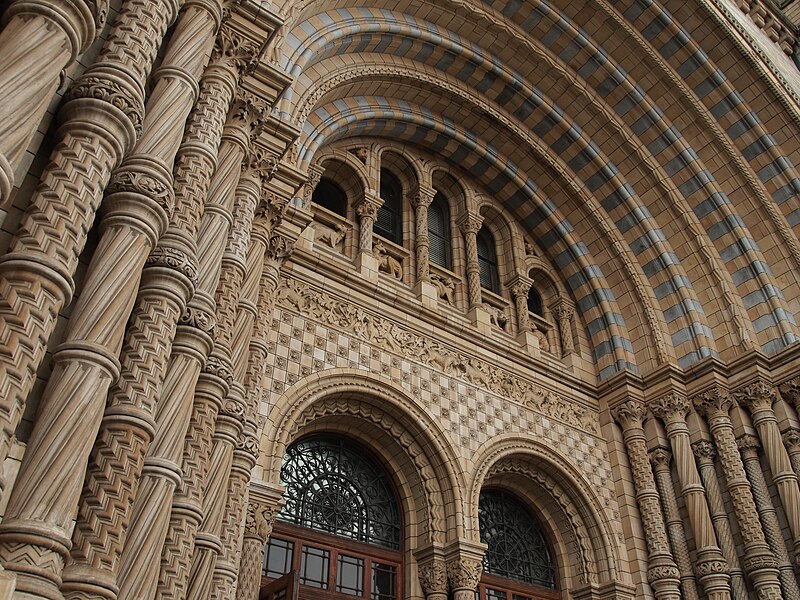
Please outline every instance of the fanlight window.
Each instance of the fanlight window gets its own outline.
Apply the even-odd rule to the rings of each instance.
[[[281,483],[286,487],[286,503],[279,515],[279,519],[298,526],[392,549],[400,549],[400,514],[391,485],[381,468],[360,448],[342,439],[313,438],[296,443],[287,450],[281,471]]]
[[[452,269],[450,230],[450,221],[448,208],[446,200],[439,191],[437,192],[428,210],[429,257],[432,262],[447,269]]]
[[[485,490],[480,493],[479,514],[480,538],[488,547],[484,556],[483,565],[485,573],[555,590],[555,569],[547,543],[537,523],[522,503],[509,494],[495,490]]]

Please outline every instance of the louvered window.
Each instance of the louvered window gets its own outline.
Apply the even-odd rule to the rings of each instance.
[[[486,227],[482,227],[477,235],[477,246],[481,286],[495,293],[499,293],[499,280],[496,249],[494,239],[491,233]]]
[[[402,185],[396,176],[387,169],[380,169],[380,196],[384,203],[378,210],[374,228],[374,232],[384,238],[397,244],[402,244],[402,219],[403,197]]]
[[[450,226],[449,212],[446,200],[439,192],[437,192],[428,210],[428,228],[430,261],[447,269],[452,269]]]

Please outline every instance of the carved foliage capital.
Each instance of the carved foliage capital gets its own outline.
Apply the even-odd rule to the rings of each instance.
[[[691,409],[691,404],[688,399],[684,395],[672,392],[656,399],[649,403],[650,408],[654,415],[663,420],[668,424],[683,421]]]
[[[311,165],[308,169],[308,176],[304,186],[304,196],[307,205],[310,203],[313,192],[320,180],[325,170],[325,168],[320,165]]]
[[[436,194],[436,189],[425,187],[419,187],[410,199],[414,208],[424,207],[426,208],[430,206]]]
[[[552,308],[551,311],[556,320],[560,322],[569,321],[574,317],[575,309],[571,306],[562,302],[562,303]]]
[[[463,234],[477,234],[481,229],[483,222],[483,217],[477,214],[471,213],[467,213],[460,221],[458,224]]]
[[[251,151],[244,161],[243,166],[243,175],[257,179],[262,186],[268,181],[277,173],[280,162],[280,157],[275,154],[260,148],[256,148]]]
[[[785,445],[787,449],[790,453],[800,452],[800,429],[794,428],[789,428],[783,435],[783,440]]]
[[[211,60],[216,63],[229,62],[233,64],[241,73],[253,67],[259,53],[260,48],[255,42],[246,38],[238,32],[233,29],[229,24],[223,24],[219,30],[213,51]]]
[[[647,410],[645,406],[642,402],[635,400],[629,400],[619,405],[612,410],[612,417],[622,426],[623,430],[642,427]]]
[[[229,123],[238,125],[240,127],[250,127],[251,138],[257,133],[266,117],[266,113],[268,108],[265,102],[255,95],[245,90],[240,88],[237,93],[237,97],[232,102],[228,117]],[[246,162],[244,167],[250,167],[250,162]],[[254,153],[257,161],[258,154]]]
[[[365,218],[369,218],[373,220],[376,218],[378,210],[381,204],[365,197],[356,207],[356,212],[359,217],[363,219]]]
[[[747,407],[751,412],[770,409],[772,405],[778,398],[776,388],[771,384],[763,380],[759,379],[754,382],[736,389],[733,394],[734,398],[741,404]]]
[[[691,444],[692,450],[700,462],[708,461],[712,463],[716,455],[716,451],[713,443],[707,440],[700,440]]]
[[[271,260],[281,264],[290,256],[294,249],[295,244],[294,241],[283,235],[279,234],[275,234],[270,237],[266,252],[267,257]]]
[[[447,569],[447,577],[451,587],[454,591],[461,590],[474,590],[478,585],[482,572],[482,563],[479,561],[460,558],[448,562]]]
[[[657,447],[650,451],[649,455],[651,462],[656,470],[663,469],[669,469],[672,457],[672,453],[664,447]]]
[[[749,434],[741,435],[735,440],[740,451],[744,454],[750,454],[756,456],[761,444],[757,436]]]
[[[422,589],[426,596],[433,594],[447,594],[447,570],[443,563],[437,562],[433,562],[419,567],[419,578]]]
[[[728,392],[719,386],[716,386],[692,397],[692,401],[697,411],[708,418],[724,417],[728,417],[730,411],[734,404]]]
[[[779,389],[782,398],[788,402],[790,402],[800,409],[800,377],[796,377],[780,384]]]
[[[251,501],[248,504],[244,528],[244,536],[257,539],[265,544],[271,532],[274,520],[278,512],[278,507]]]

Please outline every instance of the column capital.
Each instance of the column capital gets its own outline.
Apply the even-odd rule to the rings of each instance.
[[[734,390],[733,396],[738,403],[747,407],[751,413],[766,410],[770,410],[773,404],[778,398],[777,389],[769,382],[761,378],[759,378],[751,382]]]
[[[270,237],[267,245],[266,254],[268,259],[275,261],[281,264],[290,256],[294,249],[295,244],[295,240],[291,239],[287,236],[280,233],[276,233]]]
[[[415,209],[421,206],[429,207],[433,200],[437,192],[434,188],[423,185],[419,185],[413,194],[411,195],[410,200],[412,205]]]
[[[649,458],[655,470],[657,471],[662,469],[669,470],[672,458],[672,452],[666,448],[659,446],[650,451],[649,452]]]
[[[420,584],[426,597],[436,594],[446,595],[448,588],[448,571],[444,561],[434,561],[426,564],[420,565],[418,569]]]
[[[783,432],[783,440],[785,445],[787,449],[790,453],[795,452],[800,452],[800,429],[792,427]]]
[[[479,582],[482,572],[482,563],[479,559],[461,557],[447,561],[447,578],[451,588],[453,591],[464,590],[475,590]]]
[[[556,320],[560,321],[572,319],[575,313],[575,308],[573,304],[567,300],[561,299],[550,307],[551,312]]]
[[[649,407],[656,417],[663,420],[667,425],[681,422],[685,422],[685,417],[690,411],[692,407],[691,403],[685,395],[675,392],[671,392],[657,398],[649,403]]]
[[[728,391],[720,386],[714,386],[690,398],[693,404],[698,413],[710,419],[723,416],[728,417],[730,410],[735,405]]]
[[[268,106],[265,101],[254,94],[240,87],[239,87],[228,114],[228,123],[236,124],[241,127],[248,127],[250,130],[250,135],[251,139],[259,127],[266,117]],[[261,156],[256,153],[257,160]],[[248,162],[245,166],[249,166]]]
[[[219,29],[211,57],[211,63],[219,63],[230,62],[239,70],[243,72],[253,67],[261,48],[252,40],[248,39],[232,27],[226,19]]]
[[[645,417],[647,413],[647,409],[643,402],[636,400],[627,400],[613,408],[611,412],[613,417],[622,427],[624,432],[634,428],[642,428]]]
[[[699,462],[712,464],[716,455],[716,450],[713,442],[706,440],[700,440],[691,444],[692,449]]]
[[[534,282],[531,278],[518,273],[513,276],[506,284],[506,286],[514,297],[521,296],[527,296]]]
[[[748,455],[757,457],[759,449],[761,445],[757,436],[750,434],[745,434],[736,438],[737,446],[742,454],[746,456]]]
[[[783,382],[779,385],[779,391],[781,396],[787,403],[791,403],[800,410],[800,376],[798,376]]]
[[[312,195],[314,190],[320,181],[326,169],[322,165],[316,164],[312,164],[308,166],[307,174],[307,178],[304,184],[303,193],[303,203],[306,208],[310,208]]]
[[[479,214],[472,212],[467,212],[458,219],[457,223],[463,234],[472,233],[476,234],[481,229],[484,218]]]
[[[368,190],[365,194],[364,198],[359,201],[356,205],[356,212],[359,217],[364,218],[370,218],[374,220],[376,218],[378,209],[383,205],[383,201],[380,196]]]

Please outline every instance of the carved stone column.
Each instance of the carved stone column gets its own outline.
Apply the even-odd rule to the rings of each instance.
[[[436,190],[430,187],[420,185],[415,195],[412,196],[411,201],[415,209],[416,223],[416,255],[417,281],[430,281],[430,247],[428,217],[428,210],[436,194]]]
[[[684,600],[698,600],[699,596],[690,558],[682,518],[679,511],[675,494],[670,466],[672,458],[671,452],[664,448],[659,447],[650,451],[650,459],[653,466],[656,481],[664,512],[668,535],[675,556],[675,560],[680,573],[681,586],[683,591]]]
[[[572,328],[575,311],[574,307],[566,301],[562,300],[557,305],[552,308],[552,313],[558,324],[562,349],[562,357],[571,354],[575,351],[572,333]]]
[[[459,226],[465,238],[466,252],[466,270],[469,305],[470,309],[482,303],[482,297],[480,275],[480,270],[477,247],[477,233],[479,232],[483,222],[483,218],[479,215],[472,213],[466,213],[459,223]]]
[[[678,476],[695,540],[697,551],[697,572],[699,581],[708,597],[721,600],[730,598],[730,580],[727,573],[728,568],[717,542],[704,491],[692,453],[688,427],[685,418],[692,406],[685,396],[674,393],[660,397],[650,404],[653,414],[664,422],[675,460]]]
[[[755,502],[764,531],[767,543],[778,561],[779,576],[785,600],[799,600],[800,592],[785,544],[778,519],[777,513],[772,503],[759,458],[758,450],[760,445],[758,438],[752,435],[744,435],[737,438],[737,443],[742,456],[744,467],[752,488]]]
[[[70,561],[63,575],[62,591],[66,597],[80,597],[89,592],[109,597],[116,596],[116,573],[130,515],[130,509],[139,481],[145,453],[154,433],[155,409],[178,322],[192,293],[197,273],[193,251],[187,252],[185,244],[176,247],[162,243],[147,259],[122,349],[120,378],[112,387],[100,431],[91,455],[74,534]],[[221,18],[221,4],[190,1],[180,16],[148,102],[143,132],[132,154],[126,158],[112,181],[111,192],[105,200],[114,207],[104,216],[104,223],[114,218],[120,207],[133,202],[143,205],[157,200],[153,192],[165,189],[172,193],[172,167],[182,135],[183,125],[197,93],[197,80],[201,76]],[[185,181],[177,181],[180,204],[187,200],[184,190]],[[106,292],[109,303],[119,301],[118,295]],[[204,44],[201,52],[193,52],[196,40]],[[153,172],[154,164],[163,175],[160,180]],[[122,227],[130,227],[131,220],[129,214]],[[113,225],[104,232],[104,237],[114,231]]]
[[[715,450],[713,444],[708,441],[702,440],[692,444],[692,449],[698,461],[700,474],[706,493],[712,522],[725,559],[729,566],[731,579],[732,597],[736,600],[748,600],[748,594],[743,572],[741,568],[730,528],[727,514],[719,487],[714,462]]]
[[[631,468],[649,555],[648,580],[658,600],[669,599],[679,600],[681,596],[679,585],[680,581],[680,574],[670,550],[656,483],[649,463],[643,424],[647,412],[644,404],[635,400],[629,400],[616,407],[612,413],[614,418],[622,427],[624,441]]]
[[[308,177],[303,188],[303,208],[308,211],[311,211],[312,199],[313,192],[320,180],[325,170],[325,168],[320,165],[313,164],[308,167]]]
[[[448,560],[446,569],[448,582],[453,594],[453,600],[474,600],[475,596],[475,592],[479,584],[482,572],[482,565],[481,561],[469,558],[459,558],[452,560]]]
[[[281,500],[283,489],[260,482],[251,482],[249,489],[249,498],[243,530],[243,544],[238,573],[238,584],[236,590],[236,600],[257,600],[260,588],[262,568],[266,543],[271,533],[274,521],[285,501]]]
[[[532,330],[531,329],[528,306],[528,294],[534,282],[529,278],[521,275],[517,275],[509,282],[508,286],[514,300],[517,319],[517,328],[520,333]]]
[[[783,435],[783,441],[789,455],[795,474],[800,478],[800,429],[794,428],[789,428]]]
[[[154,178],[146,182],[121,176],[137,201],[108,202],[109,215],[103,220],[100,242],[84,283],[84,290],[73,309],[64,343],[56,350],[53,367],[0,532],[0,558],[9,570],[17,571],[17,589],[38,598],[55,595],[69,546],[67,535],[72,525],[89,454],[100,424],[108,388],[119,372],[118,355],[144,260],[166,222],[168,186]],[[0,290],[13,291],[16,270],[25,265],[44,280],[35,294],[28,284],[12,303],[2,302],[5,310],[33,301],[32,313],[15,324],[39,326],[39,344],[49,333],[66,296],[59,292],[41,303],[36,298],[47,286],[48,274],[36,257],[44,252],[46,265],[64,281],[71,277],[95,210],[108,176],[142,128],[144,85],[167,27],[177,14],[178,0],[127,0],[95,65],[77,82],[61,112],[67,123],[19,232],[16,244],[0,265]],[[45,306],[54,311],[37,324],[36,312]],[[84,188],[72,177],[75,172],[90,174]],[[18,409],[24,400],[10,391],[0,402],[12,399]],[[23,331],[15,351],[1,355],[13,358],[26,343]],[[46,247],[53,243],[61,244],[49,257]],[[24,359],[15,369],[36,367]],[[41,357],[37,350],[25,358]],[[34,247],[24,251],[25,240]]]
[[[788,403],[794,406],[800,414],[800,377],[796,377],[784,382],[779,385],[779,391],[783,399]]]
[[[758,432],[777,490],[781,500],[793,540],[795,554],[800,558],[800,489],[797,476],[794,472],[786,449],[783,444],[776,416],[771,406],[779,399],[776,388],[767,382],[760,380],[738,389],[734,393],[735,398],[749,409],[753,423]],[[800,563],[797,564],[800,571]]]
[[[372,255],[373,251],[373,230],[378,210],[384,201],[377,196],[368,194],[356,207],[356,212],[359,217],[359,252]]]
[[[193,297],[175,334],[171,355],[164,375],[161,398],[155,417],[155,437],[147,453],[120,568],[120,598],[152,597],[158,583],[159,557],[167,531],[173,491],[181,476],[180,460],[198,375],[210,349],[206,331],[214,322],[214,302],[210,292],[201,287],[203,270],[206,264],[196,241],[207,195],[214,191],[213,182],[228,175],[222,170],[226,156],[217,157],[216,149],[220,144],[225,118],[237,89],[240,73],[250,62],[258,48],[245,42],[226,26],[219,33],[211,64],[201,80],[199,100],[188,121],[183,143],[178,153],[175,169],[177,205],[166,233],[157,249],[182,248],[189,256],[198,253],[199,271]],[[242,122],[244,141],[239,145],[247,148],[252,120]],[[222,372],[221,385],[225,386],[225,367],[212,362],[207,369]],[[236,178],[244,149],[237,151]],[[208,203],[213,204],[216,198],[209,195]]]
[[[732,423],[728,413],[734,404],[727,391],[719,387],[714,387],[692,398],[695,407],[700,414],[705,415],[716,444],[734,511],[740,527],[744,549],[743,568],[752,581],[759,600],[772,600],[782,597],[778,575],[777,563],[766,542],[752,494],[737,447]]]
[[[419,566],[419,580],[426,600],[447,600],[448,584],[448,575],[447,568],[444,562],[439,561]]]
[[[18,0],[10,4],[3,15],[5,22],[0,38],[0,206],[5,207],[14,184],[14,174],[59,85],[62,71],[87,49],[105,23],[109,4],[108,0]]]
[[[60,126],[55,137],[55,146],[8,253],[0,259],[0,403],[0,463],[7,457],[10,443],[60,311],[70,300],[74,287],[72,277],[111,172],[133,145],[142,128],[144,86],[164,34],[177,9],[176,0],[125,0],[96,63],[73,86],[59,112]],[[50,379],[51,387],[81,388],[82,395],[93,385],[107,385],[117,374],[116,352],[93,352],[93,345],[79,344],[62,348],[61,359],[87,356],[83,364],[97,373],[97,377],[80,376],[80,386],[75,386],[57,367]],[[42,458],[35,450],[47,435],[47,426],[32,434],[18,483],[21,498],[30,499],[42,514],[49,501],[37,494],[48,487],[39,485],[35,471]],[[103,326],[92,315],[94,297],[84,293],[73,310],[68,337],[80,339],[101,335],[92,328]],[[94,435],[87,435],[82,449],[57,454],[68,463],[85,463]],[[29,510],[13,501],[9,506],[2,529],[9,533],[14,519]],[[38,420],[43,424],[59,417],[43,406]],[[82,425],[96,429],[100,415],[85,416]],[[88,276],[87,286],[105,274],[95,271]],[[131,305],[120,304],[120,314],[128,314]],[[80,7],[76,2],[59,2],[58,6]],[[48,489],[64,493],[64,488],[57,484]],[[118,351],[121,340],[109,340],[107,348],[116,343]],[[0,558],[11,559],[0,548]],[[75,431],[74,440],[85,437]],[[23,562],[29,560],[14,550]],[[49,471],[60,471],[48,463]]]

